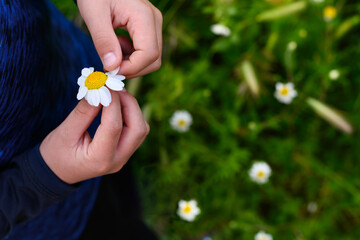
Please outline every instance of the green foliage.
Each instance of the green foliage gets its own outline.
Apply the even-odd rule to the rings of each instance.
[[[163,64],[161,69],[136,81],[137,87],[136,95],[145,112],[151,128],[151,133],[131,161],[135,163],[147,222],[156,230],[163,240],[198,239],[209,236],[213,239],[253,239],[260,229],[272,234],[275,239],[360,239],[360,183],[358,162],[360,154],[359,136],[357,124],[360,120],[360,77],[359,18],[360,2],[343,0],[315,3],[311,1],[273,0],[238,1],[232,0],[153,0],[153,4],[164,13],[164,37]],[[356,130],[351,134],[345,134],[318,116],[306,102],[309,97],[341,110]],[[196,199],[202,212],[194,222],[185,222],[176,215],[177,204],[180,199]],[[249,180],[248,171],[255,160],[262,160],[268,163],[272,169],[272,175],[267,184],[259,185]],[[189,132],[179,133],[171,128],[169,120],[174,112],[182,109],[187,110],[194,118]],[[293,82],[298,93],[290,105],[279,103],[274,96],[276,82]],[[258,95],[252,93],[243,70],[244,63],[254,74],[259,87]],[[232,29],[229,37],[215,35],[210,31],[211,24],[221,23]],[[328,5],[336,6],[338,14],[332,21],[324,21],[323,10]],[[338,69],[341,76],[336,80],[331,80],[327,74],[333,69]],[[316,202],[318,209],[314,214],[306,210],[309,202]],[[297,49],[289,49],[289,42],[297,42]],[[127,84],[132,85],[131,79]]]

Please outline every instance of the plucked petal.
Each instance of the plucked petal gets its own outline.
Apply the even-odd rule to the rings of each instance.
[[[121,75],[116,75],[111,77],[114,78],[120,81],[124,80],[125,78],[125,76]]]
[[[107,72],[106,75],[109,76],[113,76],[117,75],[117,74],[119,71],[120,67],[116,68],[115,70]]]
[[[106,107],[110,104],[112,99],[111,98],[111,94],[109,90],[104,86],[99,89],[100,97],[100,101],[102,105]]]
[[[124,85],[125,84],[121,81],[113,77],[108,77],[107,81],[106,82],[106,86],[108,86],[111,90],[120,91],[123,89]]]

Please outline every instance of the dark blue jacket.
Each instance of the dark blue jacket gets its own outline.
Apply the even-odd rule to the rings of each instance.
[[[93,206],[98,191],[99,179],[94,179],[75,186],[66,184],[56,177],[44,162],[38,150],[38,146],[47,134],[60,124],[77,103],[76,96],[78,88],[76,82],[82,68],[93,66],[98,70],[102,69],[100,60],[90,39],[62,16],[52,4],[45,0],[0,0],[0,239],[59,239],[64,240],[77,239],[85,225],[89,214]],[[96,128],[95,124],[92,129]]]

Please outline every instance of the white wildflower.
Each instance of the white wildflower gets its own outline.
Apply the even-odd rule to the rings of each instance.
[[[180,200],[178,204],[178,210],[177,212],[180,217],[184,220],[189,222],[194,221],[197,215],[200,214],[200,210],[197,205],[197,201],[195,200],[186,201],[184,200]]]
[[[287,84],[280,83],[276,83],[276,87],[275,96],[278,100],[279,101],[286,104],[290,104],[295,97],[297,96],[297,92],[294,88],[294,84],[292,83],[285,83]]]
[[[266,183],[271,175],[271,171],[272,172],[270,167],[266,162],[260,161],[262,162],[256,162],[254,163],[249,171],[249,175],[252,180],[257,183],[262,184]]]
[[[330,79],[334,81],[336,80],[340,77],[340,73],[339,70],[335,69],[334,69],[330,71],[328,76],[329,76]]]
[[[307,209],[309,213],[313,213],[317,212],[318,208],[318,207],[317,203],[313,202],[311,202],[307,205]]]
[[[171,123],[172,128],[180,132],[185,132],[189,130],[190,126],[192,123],[192,117],[190,113],[188,111],[184,110],[177,110],[173,115],[170,120],[170,125]]]
[[[227,36],[225,37],[230,36],[231,32],[231,30],[227,27],[225,25],[219,24],[215,24],[211,26],[211,31],[216,35]]]
[[[273,239],[271,234],[266,233],[263,231],[259,231],[255,236],[255,238],[253,239],[258,240],[271,240]]]

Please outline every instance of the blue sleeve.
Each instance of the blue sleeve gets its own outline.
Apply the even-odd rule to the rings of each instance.
[[[67,184],[57,177],[49,168],[44,161],[39,151],[39,145],[34,148],[12,159],[5,169],[0,169],[0,240],[11,232],[15,225],[38,216],[42,212],[51,205],[62,200],[67,196],[78,188],[78,185],[71,185]]]

